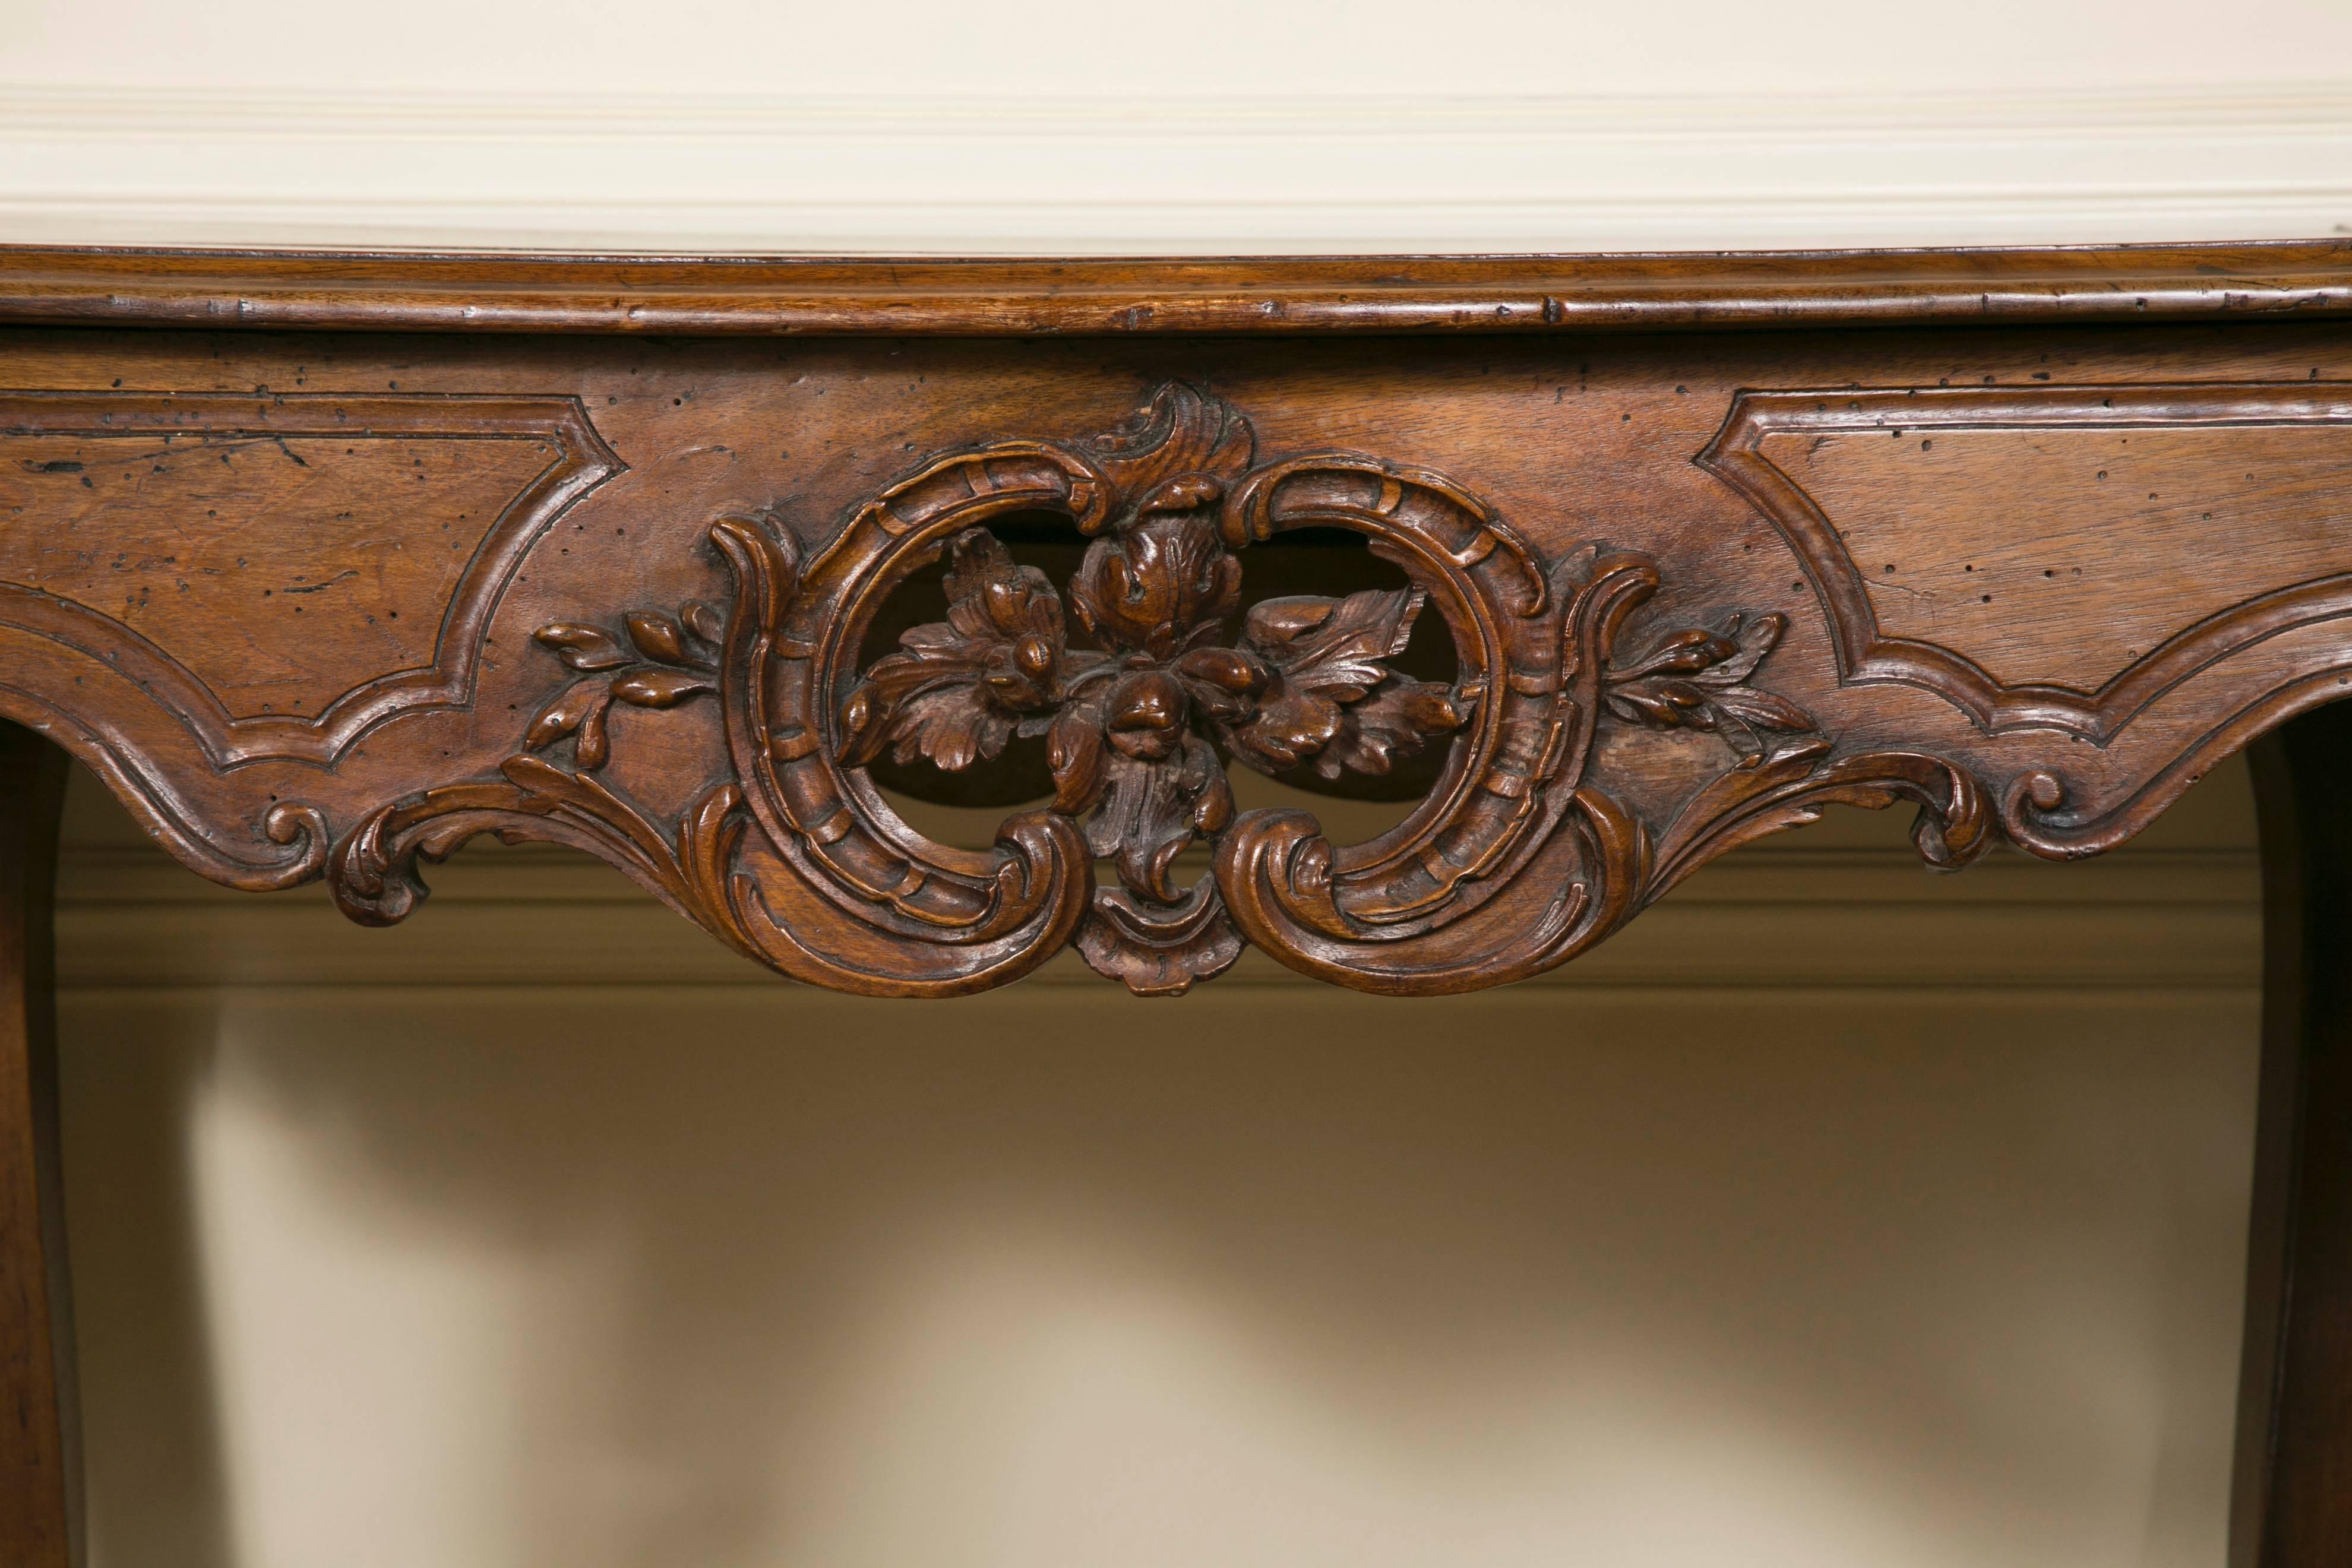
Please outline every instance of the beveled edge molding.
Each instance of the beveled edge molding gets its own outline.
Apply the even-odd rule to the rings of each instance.
[[[2232,654],[2291,629],[2352,615],[2352,574],[2341,574],[2280,587],[2245,600],[2174,635],[2090,692],[2039,682],[2004,683],[1964,654],[1935,643],[1882,633],[1864,577],[1830,519],[1803,487],[1762,454],[1762,443],[1773,434],[1849,434],[1886,430],[2126,428],[2320,425],[2352,426],[2352,383],[2210,383],[2187,384],[1741,391],[1716,437],[1693,459],[1756,505],[1782,532],[1826,605],[1841,681],[1849,684],[1895,682],[1925,688],[1956,705],[1987,733],[2054,727],[2104,746],[2162,694]]]
[[[185,723],[216,769],[274,758],[330,764],[366,731],[403,711],[459,705],[470,696],[484,633],[499,596],[535,542],[563,509],[626,467],[600,437],[577,396],[430,394],[291,394],[0,391],[0,437],[32,434],[110,439],[128,436],[330,437],[356,439],[539,440],[555,447],[557,457],[508,500],[486,531],[442,610],[432,664],[381,674],[344,691],[311,718],[290,715],[232,716],[208,685],[163,648],[128,626],[79,602],[15,584],[0,584],[0,620],[41,636],[120,671]]]
[[[284,802],[271,804],[241,839],[205,825],[156,770],[138,765],[139,746],[101,713],[84,718],[65,710],[37,692],[0,680],[0,713],[45,735],[96,774],[138,824],[184,865],[216,882],[245,891],[283,890],[317,879],[324,868],[331,839],[325,813],[311,805]]]
[[[1379,258],[976,259],[448,254],[0,247],[0,323],[347,330],[951,335],[1572,331],[2342,316],[2352,313],[2352,240],[2293,240],[2246,244],[1613,255]]]

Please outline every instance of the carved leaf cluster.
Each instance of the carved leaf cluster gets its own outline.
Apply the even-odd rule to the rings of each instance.
[[[1427,595],[1417,585],[1404,590],[1360,592],[1340,600],[1290,596],[1253,606],[1235,655],[1257,704],[1244,722],[1220,717],[1221,734],[1236,756],[1262,771],[1276,774],[1311,758],[1318,774],[1332,779],[1348,770],[1373,775],[1388,773],[1397,759],[1418,750],[1432,735],[1457,729],[1468,719],[1466,708],[1450,686],[1399,678],[1382,662],[1403,652]]]
[[[1747,763],[1759,759],[1771,748],[1765,732],[1803,733],[1815,728],[1810,716],[1786,699],[1747,684],[1749,677],[1786,631],[1787,616],[1774,613],[1748,616],[1735,615],[1721,631],[1690,627],[1671,633],[1641,657],[1611,667],[1603,682],[1603,701],[1609,713],[1619,720],[1660,729],[1685,728],[1718,733]]]
[[[693,601],[674,616],[656,611],[632,611],[625,616],[622,637],[588,623],[555,623],[539,629],[535,638],[556,651],[567,665],[587,676],[571,685],[533,719],[523,739],[527,750],[541,751],[571,735],[578,767],[586,772],[600,769],[610,759],[607,712],[614,702],[647,709],[666,709],[719,689],[719,650],[724,637],[724,619],[709,605]]]
[[[1402,652],[1426,597],[1420,588],[1266,601],[1250,609],[1236,642],[1220,640],[1238,604],[1242,573],[1202,506],[1221,495],[1223,475],[1193,473],[1158,479],[1122,527],[1092,543],[1069,587],[1070,614],[1096,647],[1071,647],[1060,598],[1040,571],[1019,565],[985,529],[968,530],[950,542],[949,621],[908,630],[898,651],[875,663],[841,708],[845,763],[856,765],[884,752],[955,771],[999,754],[1015,734],[1045,734],[1058,812],[1086,818],[1088,844],[1135,893],[1160,903],[1174,903],[1173,861],[1196,837],[1216,835],[1234,811],[1218,743],[1248,765],[1276,774],[1311,760],[1326,778],[1348,769],[1375,773],[1467,719],[1467,708],[1450,687],[1402,679],[1384,662]]]

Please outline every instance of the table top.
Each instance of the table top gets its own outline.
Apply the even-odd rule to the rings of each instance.
[[[1192,258],[1019,258],[532,255],[0,247],[0,322],[408,331],[959,335],[1664,331],[1920,323],[2007,323],[2336,316],[2352,311],[2352,240],[2212,245],[1559,256]]]

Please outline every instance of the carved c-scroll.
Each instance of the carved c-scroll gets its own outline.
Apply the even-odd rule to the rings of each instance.
[[[1781,615],[1734,612],[1621,648],[1629,616],[1662,588],[1651,557],[1591,543],[1549,560],[1472,493],[1444,476],[1347,452],[1257,462],[1254,431],[1237,409],[1187,384],[1166,383],[1123,427],[1087,441],[1008,441],[940,456],[857,507],[824,545],[806,547],[773,517],[724,517],[709,533],[733,582],[732,602],[553,624],[538,636],[574,673],[529,725],[500,778],[457,783],[384,807],[339,845],[330,873],[346,912],[373,923],[400,919],[425,891],[415,869],[480,832],[551,838],[600,852],[742,952],[814,984],[880,994],[946,994],[1009,982],[1073,942],[1092,966],[1142,994],[1174,994],[1230,966],[1246,940],[1292,968],[1360,990],[1432,993],[1507,982],[1555,965],[1606,935],[1706,856],[1834,804],[1919,803],[1923,853],[1957,865],[1992,841],[1979,790],[1945,763],[1906,753],[1838,757],[1802,709],[1751,682],[1787,626]],[[1016,733],[1045,737],[1056,790],[1050,808],[1011,816],[986,854],[932,844],[892,813],[863,769],[884,752],[956,771],[995,757]],[[1383,773],[1397,757],[1433,742],[1448,748],[1437,786],[1398,826],[1366,844],[1335,847],[1302,812],[1234,812],[1224,765]],[[611,705],[661,709],[708,698],[723,713],[727,769],[673,827],[654,821],[594,776],[609,761]],[[1710,731],[1727,742],[1721,771],[1660,834],[1587,778],[1597,735],[1607,725]],[[1349,528],[1407,576],[1404,589],[1265,601],[1237,616],[1247,547],[1295,528]],[[1066,592],[1013,559],[986,525],[1005,513],[1058,512],[1092,542]],[[946,553],[949,621],[906,632],[899,650],[860,670],[857,653],[884,597]],[[1459,671],[1447,684],[1408,679],[1390,664],[1427,605],[1452,631]],[[1195,841],[1210,846],[1210,875],[1180,888],[1178,858]],[[1094,886],[1095,859],[1110,861],[1118,885]]]

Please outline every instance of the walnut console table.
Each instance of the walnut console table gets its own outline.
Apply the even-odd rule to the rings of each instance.
[[[428,866],[478,835],[555,841],[599,855],[751,961],[818,986],[941,997],[1014,982],[1065,947],[1140,995],[1212,984],[1246,945],[1328,983],[1403,996],[1507,984],[1574,959],[1721,852],[1840,805],[1915,807],[1920,855],[1955,869],[2003,845],[2053,858],[2094,856],[2140,830],[2220,758],[2253,748],[2265,845],[2268,1008],[2232,1535],[2235,1568],[2337,1568],[2352,1560],[2352,245],[1664,258],[1212,262],[685,261],[0,250],[0,1563],[55,1568],[78,1561],[78,1440],[57,1150],[50,910],[57,813],[69,752],[194,871],[255,891],[324,878],[353,920],[383,925],[415,912]],[[994,844],[941,844],[910,824],[907,798],[1003,808]],[[1336,844],[1310,808],[1317,794],[1390,802],[1384,829]],[[1238,810],[1231,769],[1270,773],[1306,805]]]

